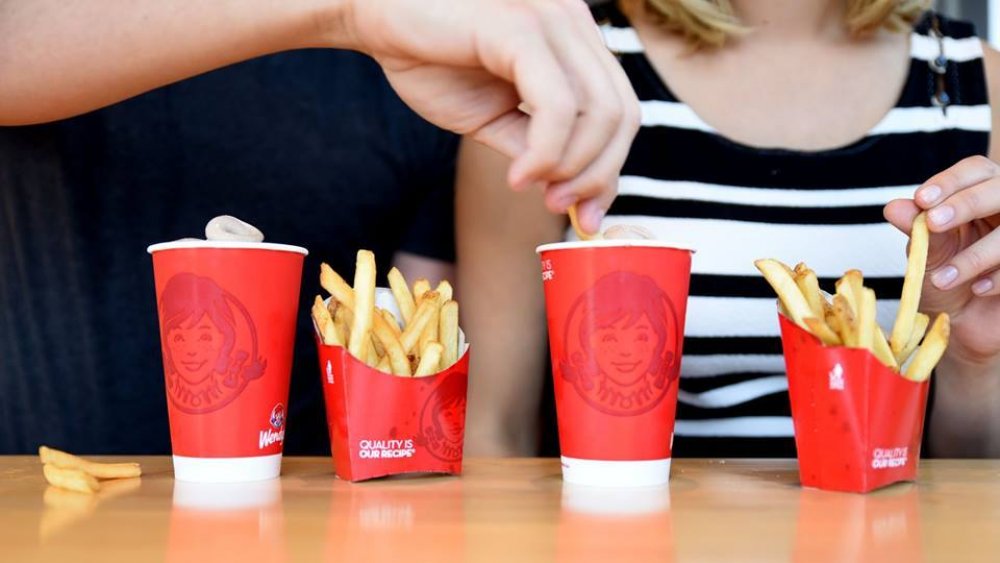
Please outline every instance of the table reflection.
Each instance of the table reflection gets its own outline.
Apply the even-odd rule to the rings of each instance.
[[[911,483],[892,486],[866,495],[803,489],[799,498],[799,508],[793,557],[794,561],[809,562],[821,559],[829,561],[919,561],[923,559],[918,487]]]
[[[403,561],[421,553],[421,559],[440,562],[465,560],[465,542],[464,511],[461,479],[452,477],[423,477],[415,478],[404,477],[378,480],[370,483],[356,483],[335,487],[330,494],[330,507],[327,519],[324,556],[327,561]]]
[[[233,484],[174,482],[173,504],[171,509],[166,561],[265,561],[277,563],[288,560],[282,503],[281,480],[272,480]]]
[[[622,489],[589,487],[564,483],[562,489],[561,511],[557,535],[557,561],[612,561],[621,559],[675,561],[674,533],[670,503],[670,492],[668,486],[644,488]]]
[[[39,521],[39,540],[44,544],[93,514],[101,504],[136,491],[141,487],[141,477],[104,481],[100,490],[95,494],[87,494],[66,490],[49,485],[43,493],[44,510]]]

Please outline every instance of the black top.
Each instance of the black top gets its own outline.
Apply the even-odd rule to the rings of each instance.
[[[346,276],[352,275],[356,249],[373,249],[383,273],[397,248],[449,261],[454,257],[452,188],[457,138],[417,118],[393,93],[376,64],[354,53],[313,50],[275,55],[216,71],[78,118],[42,126],[0,128],[0,362],[0,454],[29,453],[42,443],[86,453],[169,453],[169,440],[151,261],[146,245],[189,236],[202,237],[205,221],[218,214],[232,214],[260,227],[268,241],[307,246],[289,412],[286,454],[320,454],[329,450],[308,307],[318,288],[319,261],[326,261]]]

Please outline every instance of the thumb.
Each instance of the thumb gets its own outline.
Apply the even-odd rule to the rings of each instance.
[[[884,219],[904,234],[909,235],[915,218],[922,210],[910,199],[897,199],[890,202],[884,207],[883,211]]]

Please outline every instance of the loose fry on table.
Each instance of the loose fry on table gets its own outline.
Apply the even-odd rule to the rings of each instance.
[[[416,307],[415,300],[403,275],[397,268],[394,267],[389,271],[388,278],[390,289],[399,307],[403,322],[406,323],[411,323]]]
[[[419,306],[421,300],[427,292],[431,290],[430,282],[425,278],[419,278],[414,282],[413,289],[413,294],[417,305]]]
[[[907,265],[899,307],[890,338],[890,345],[895,355],[900,357],[910,338],[913,331],[921,295],[922,286],[926,270],[929,239],[929,233],[926,221],[926,213],[922,212],[916,216],[911,231]]]
[[[814,317],[809,317],[804,319],[807,329],[822,342],[827,345],[838,345],[842,344],[842,340],[834,330],[824,322]]]
[[[429,343],[424,351],[419,364],[414,374],[416,377],[432,375],[440,371],[440,366],[443,349],[442,344],[435,342]]]
[[[924,336],[930,323],[930,317],[923,313],[918,313],[915,319],[914,328],[906,345],[902,351],[897,357],[897,361],[900,366],[903,366],[917,348]]]
[[[53,464],[45,464],[43,467],[43,473],[47,481],[52,485],[64,489],[87,494],[93,494],[100,490],[100,486],[96,478],[80,469],[60,468]]]
[[[950,335],[950,319],[946,313],[939,313],[927,333],[922,343],[914,354],[913,359],[907,367],[903,375],[908,379],[919,382],[927,380],[945,352]]]
[[[375,260],[372,251],[360,250],[357,254],[356,268],[354,282],[354,303],[353,310],[354,316],[349,343],[349,352],[357,358],[369,359],[368,350],[371,333],[375,302]]]
[[[142,476],[141,466],[137,463],[101,463],[89,461],[69,453],[44,446],[40,446],[39,455],[41,462],[46,465],[51,465],[63,469],[73,469],[80,470],[94,477],[104,479],[113,479],[135,477]]]
[[[818,320],[824,319],[824,306],[825,300],[820,290],[818,279],[814,271],[806,267],[804,263],[801,263],[796,266],[794,280],[811,308],[814,317]]]
[[[419,339],[424,330],[433,317],[438,308],[440,296],[435,291],[428,291],[422,300],[415,313],[413,321],[406,326],[400,338],[401,344],[405,353],[409,354],[413,353],[419,343]]]
[[[803,319],[813,316],[810,306],[796,284],[787,265],[773,259],[759,259],[754,263],[757,268],[776,292],[789,315],[794,322],[803,328],[807,328]]]
[[[442,305],[440,311],[440,326],[439,331],[440,341],[443,347],[442,368],[446,369],[456,363],[459,357],[459,335],[458,322],[459,310],[458,303],[453,300],[449,300]]]

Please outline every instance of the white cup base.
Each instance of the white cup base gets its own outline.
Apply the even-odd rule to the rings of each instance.
[[[277,478],[280,474],[282,453],[266,456],[231,458],[199,458],[173,455],[173,462],[175,479],[181,481],[208,483],[234,483],[267,480]]]
[[[669,481],[671,458],[651,460],[627,461],[614,461],[581,459],[561,456],[563,478],[564,482],[599,487],[619,488],[634,487],[647,487],[665,484]]]

